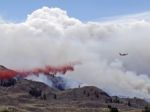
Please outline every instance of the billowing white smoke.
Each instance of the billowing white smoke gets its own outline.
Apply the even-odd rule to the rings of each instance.
[[[75,72],[66,73],[69,77],[75,80],[79,80],[90,85],[94,85],[100,87],[108,92],[113,95],[134,96],[150,98],[150,68],[149,70],[150,56],[149,48],[150,46],[150,21],[141,17],[139,20],[135,18],[131,21],[124,19],[123,21],[117,20],[118,21],[100,22],[90,22],[84,23],[74,18],[69,17],[66,12],[58,8],[50,8],[44,7],[40,9],[35,11],[30,15],[28,15],[27,20],[21,23],[5,23],[7,22],[0,23],[0,63],[10,68],[28,68],[47,65],[47,64],[56,65],[62,64],[70,62],[79,61],[83,64],[75,67]],[[129,56],[122,57],[117,54],[120,52],[124,53],[128,52]]]
[[[51,87],[56,88],[60,90],[64,90],[72,88],[76,88],[81,87],[86,85],[80,82],[76,81],[74,81],[74,80],[67,77],[68,76],[61,75],[57,75],[54,77],[50,75],[48,76],[43,75],[45,74],[39,74],[39,76],[31,75],[27,77],[26,78],[26,79],[36,81],[42,82],[46,84]]]

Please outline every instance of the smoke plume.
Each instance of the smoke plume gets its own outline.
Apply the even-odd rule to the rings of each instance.
[[[135,16],[125,17],[118,19],[100,22],[83,22],[75,18],[69,17],[66,12],[58,8],[52,8],[44,7],[37,10],[30,14],[25,21],[20,23],[6,22],[3,20],[5,22],[0,23],[0,64],[15,69],[30,69],[38,67],[42,67],[49,64],[56,66],[71,62],[78,61],[82,63],[81,65],[77,66],[75,72],[67,72],[68,76],[67,77],[74,80],[77,80],[90,85],[94,85],[99,87],[110,93],[112,95],[117,95],[135,97],[133,96],[140,97],[150,98],[150,71],[149,67],[150,59],[150,53],[148,49],[150,46],[150,24],[149,17],[150,13],[146,12],[146,18],[144,14],[140,14]],[[118,54],[119,52],[124,53],[128,53],[128,56],[121,56]]]

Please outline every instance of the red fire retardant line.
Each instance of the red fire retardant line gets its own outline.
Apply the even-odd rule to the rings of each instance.
[[[10,70],[8,69],[4,70],[0,70],[0,79],[10,79],[18,76],[19,77],[23,77],[23,78],[28,76],[31,75],[40,75],[38,74],[43,73],[45,75],[56,75],[58,73],[64,74],[68,71],[74,71],[74,64],[68,64],[70,65],[65,65],[57,67],[51,66],[50,65],[46,66],[43,68],[36,68],[29,70]]]

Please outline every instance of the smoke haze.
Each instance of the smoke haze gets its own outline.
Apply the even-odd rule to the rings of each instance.
[[[150,24],[149,17],[150,13],[146,12],[146,17],[142,14],[134,16],[121,18],[119,19],[100,22],[87,22],[85,23],[75,18],[69,17],[67,14],[67,12],[58,8],[52,8],[44,7],[37,10],[30,14],[25,21],[20,23],[7,22],[6,23],[4,19],[0,24],[0,64],[1,64],[9,68],[20,69],[28,69],[36,67],[41,67],[49,64],[54,66],[61,65],[65,63],[73,62],[78,61],[83,63],[75,67],[75,72],[68,72],[68,77],[74,80],[78,80],[85,83],[89,85],[94,85],[99,87],[110,93],[112,95],[130,96],[131,97],[135,96],[140,97],[150,98],[150,68],[149,70],[150,56],[149,48],[150,46]],[[124,53],[128,53],[129,55],[123,57],[119,56],[118,52]]]

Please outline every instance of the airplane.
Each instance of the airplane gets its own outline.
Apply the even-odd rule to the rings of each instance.
[[[120,56],[124,56],[128,55],[128,53],[119,53]]]

